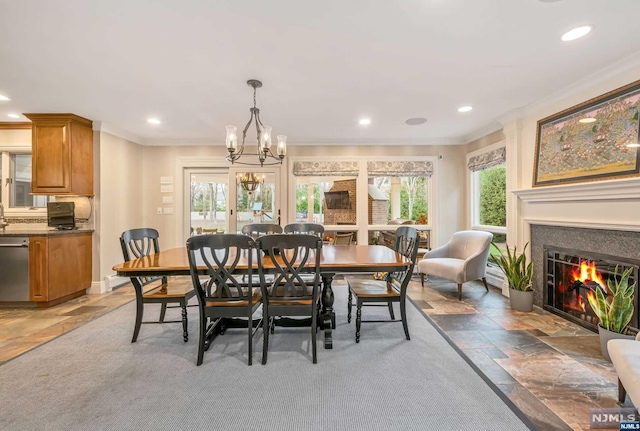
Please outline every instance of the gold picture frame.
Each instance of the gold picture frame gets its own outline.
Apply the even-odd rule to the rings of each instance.
[[[537,125],[533,183],[535,187],[638,176],[640,172],[640,154],[638,147],[640,136],[640,80],[639,80],[538,121]]]

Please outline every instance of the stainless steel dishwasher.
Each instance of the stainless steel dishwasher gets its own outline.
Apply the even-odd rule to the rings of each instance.
[[[0,301],[29,301],[29,237],[24,237],[0,236]]]

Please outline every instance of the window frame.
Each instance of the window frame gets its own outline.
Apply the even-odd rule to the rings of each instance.
[[[11,207],[11,184],[6,181],[14,175],[14,167],[11,155],[21,155],[28,154],[32,155],[32,148],[29,146],[0,146],[0,162],[2,166],[0,177],[0,187],[2,187],[2,197],[0,198],[4,206],[5,217],[35,217],[37,218],[46,217],[47,211],[46,207],[39,208],[35,207]]]
[[[480,217],[479,201],[480,196],[479,183],[479,171],[473,172],[467,168],[468,183],[469,223],[469,229],[485,231],[493,233],[506,234],[507,232],[507,226],[499,226],[483,225],[479,223]],[[471,158],[506,146],[506,142],[504,140],[472,152],[466,154],[467,165]]]

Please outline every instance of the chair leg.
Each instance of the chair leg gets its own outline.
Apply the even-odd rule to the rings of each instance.
[[[482,280],[484,284],[485,288],[488,293],[489,290],[488,285],[486,279],[486,277],[483,277]]]
[[[400,302],[401,319],[402,321],[403,327],[405,334],[407,340],[410,340],[410,337],[408,327],[408,323],[406,313],[406,303],[405,298],[402,298]]]
[[[164,322],[165,315],[167,306],[167,303],[162,303],[161,308],[159,322]]]
[[[353,304],[352,305],[353,295],[350,289],[349,288],[348,299],[348,305],[347,303],[348,309],[348,313],[347,317],[348,319],[348,323],[352,322],[351,321],[352,308]]]
[[[182,312],[182,318],[183,334],[183,338],[184,342],[188,342],[188,322],[187,313],[186,302],[185,302],[181,304]]]
[[[425,277],[424,273],[420,273],[420,278],[422,287],[424,287],[424,283]]]
[[[389,313],[390,315],[391,320],[395,320],[394,310],[393,308],[393,304],[392,302],[388,302]]]
[[[618,400],[620,404],[624,403],[626,399],[627,392],[626,390],[619,379],[618,380]]]
[[[316,329],[317,325],[317,318],[315,314],[312,317],[312,326],[311,330],[312,342],[312,358],[313,364],[317,364],[317,333]]]
[[[248,321],[248,365],[251,366],[252,364],[252,348],[253,322],[252,317],[250,314]]]
[[[462,296],[462,284],[460,283],[458,283],[458,298],[461,302]]]
[[[199,328],[199,342],[198,347],[197,366],[202,365],[205,348],[205,345],[207,322],[208,319],[203,316],[205,310],[201,309],[200,311]]]
[[[362,312],[362,303],[358,301],[357,305],[356,318],[356,343],[359,343],[360,339],[361,322]]]
[[[270,325],[268,312],[263,304],[263,347],[262,364],[266,366],[267,360],[268,345],[269,331],[269,327]]]
[[[141,300],[137,300],[139,301],[136,301],[136,317],[133,336],[131,342],[133,343],[137,341],[137,337],[138,337],[143,317],[144,304]]]

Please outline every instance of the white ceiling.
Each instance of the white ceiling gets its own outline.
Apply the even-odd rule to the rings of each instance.
[[[142,143],[175,143],[223,142],[227,123],[243,128],[248,119],[253,96],[245,81],[250,78],[262,79],[264,87],[257,92],[263,123],[272,125],[274,134],[288,134],[290,146],[300,143],[459,143],[479,130],[489,130],[506,113],[536,101],[619,60],[640,51],[637,22],[640,11],[639,0],[566,0],[554,2],[535,0],[216,0],[0,0],[0,92],[13,100],[0,103],[0,121],[13,121],[5,116],[10,112],[72,112],[137,136]],[[569,43],[559,41],[563,32],[582,24],[593,24],[594,30],[584,38]],[[405,119],[426,116],[428,123],[417,126],[406,126]],[[159,127],[146,124],[147,117],[158,116],[163,122]],[[358,126],[358,118],[369,115],[373,123],[367,127]],[[476,109],[463,115],[457,108],[468,103]]]

